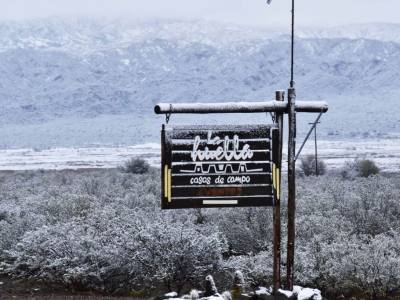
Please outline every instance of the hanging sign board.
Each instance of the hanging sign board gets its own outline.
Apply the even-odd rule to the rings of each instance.
[[[279,130],[275,125],[205,126],[162,126],[162,208],[167,209],[184,208],[229,207],[274,206],[275,197],[279,196],[280,183],[278,174],[279,170],[276,164],[279,152]]]

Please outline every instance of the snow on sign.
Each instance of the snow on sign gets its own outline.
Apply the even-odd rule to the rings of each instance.
[[[207,126],[173,126],[163,125],[162,134],[162,209],[217,207],[273,206],[275,197],[280,188],[279,178],[276,164],[279,148],[279,130],[275,125]]]

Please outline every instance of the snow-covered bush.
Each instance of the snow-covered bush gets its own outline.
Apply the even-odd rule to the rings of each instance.
[[[222,254],[225,250],[225,244],[216,228],[195,226],[193,222],[189,221],[181,222],[175,222],[168,218],[160,216],[158,220],[149,224],[142,223],[139,231],[134,240],[128,243],[128,247],[132,252],[132,259],[137,261],[140,266],[138,276],[142,278],[144,282],[154,283],[155,282],[162,282],[169,291],[177,290],[179,293],[186,283],[196,286],[207,274],[220,271],[222,264]]]
[[[272,267],[273,257],[271,252],[262,251],[255,255],[251,255],[233,256],[225,261],[225,268],[227,272],[232,273],[236,270],[240,270],[243,274],[245,279],[244,281],[247,285],[247,287],[253,288],[261,286],[267,286],[271,284],[272,276]]]
[[[222,213],[220,210],[214,218],[218,225],[221,231],[227,239],[230,255],[236,255],[253,254],[262,251],[266,251],[270,249],[272,245],[270,242],[273,234],[272,227],[272,215],[270,209],[262,208],[236,208],[234,209],[225,209]]]
[[[345,288],[361,291],[370,298],[376,299],[376,297],[388,297],[400,287],[400,253],[398,245],[399,241],[399,234],[393,232],[373,237],[369,236],[345,236],[330,243],[325,242],[321,242],[316,239],[312,240],[309,246],[310,249],[301,248],[297,253],[297,273],[300,281],[312,284],[317,284],[325,289],[334,287],[339,291]]]
[[[115,290],[122,284],[133,287],[144,287],[153,288],[163,286],[169,290],[175,289],[179,290],[187,283],[195,283],[209,273],[219,271],[222,261],[222,254],[225,246],[217,231],[209,233],[207,228],[196,228],[192,222],[176,222],[159,214],[152,220],[132,211],[130,215],[123,215],[111,207],[106,210],[95,212],[96,216],[89,219],[76,219],[51,226],[43,226],[34,231],[28,231],[10,253],[15,260],[13,266],[19,274],[31,275],[74,285],[80,285],[109,290]]]
[[[356,168],[360,177],[370,177],[368,176],[379,174],[379,169],[376,165],[374,161],[366,159],[364,160],[358,160],[356,163]]]
[[[159,208],[158,173],[150,172],[144,175],[133,175],[111,170],[95,172],[71,172],[19,173],[13,178],[6,178],[0,185],[0,191],[4,196],[0,201],[0,233],[0,243],[1,247],[0,260],[9,264],[8,271],[19,275],[36,277],[80,287],[87,287],[109,291],[121,289],[140,289],[144,286],[163,288],[180,288],[186,283],[193,282],[209,273],[219,270],[222,260],[222,253],[226,252],[224,237],[219,234],[217,226],[195,226],[193,213],[185,214],[173,212],[161,212]]]
[[[336,291],[345,289],[352,290],[358,290],[360,294],[388,296],[393,291],[400,287],[400,277],[397,271],[400,260],[400,247],[396,243],[400,226],[400,204],[398,200],[399,186],[399,177],[387,178],[377,176],[368,178],[360,178],[350,181],[344,181],[338,178],[330,178],[306,179],[300,181],[297,225],[296,274],[299,283],[316,286],[326,290],[333,287]],[[309,187],[313,180],[313,189]]]
[[[139,174],[143,174],[148,172],[150,168],[150,166],[146,160],[139,158],[133,158],[128,161],[127,161],[122,169],[126,172],[128,173]]]
[[[307,156],[301,158],[301,169],[303,172],[305,176],[315,176],[324,175],[326,172],[326,165],[323,160],[319,159],[317,163],[317,160],[316,160],[314,155],[305,155]],[[318,166],[318,168],[315,167]]]
[[[159,174],[152,168],[148,173],[141,175],[121,172],[117,170],[0,173],[0,263],[9,274],[45,279],[79,287],[99,289],[107,292],[141,290],[199,288],[205,275],[214,274],[221,289],[231,288],[233,271],[242,270],[248,285],[270,285],[272,273],[272,208],[215,209],[164,211],[159,210],[160,189]],[[341,176],[300,177],[297,190],[296,247],[296,284],[318,287],[325,291],[355,290],[366,297],[389,297],[400,285],[400,240],[399,236],[400,220],[400,178],[377,176],[344,180]],[[282,201],[282,228],[284,237],[286,228],[286,201]],[[282,242],[282,263],[285,258],[285,238]]]
[[[373,160],[363,159],[356,159],[353,161],[348,161],[342,169],[340,173],[343,178],[348,179],[353,179],[358,176],[359,177],[368,177],[372,175],[376,175],[380,173],[380,171],[378,167],[374,161]]]
[[[122,283],[128,286],[133,278],[129,275],[135,268],[135,261],[130,260],[127,252],[123,247],[135,234],[127,224],[128,219],[121,217],[113,208],[106,211],[99,211],[94,218],[86,219],[79,218],[49,226],[45,225],[32,231],[28,231],[9,253],[14,260],[13,267],[18,274],[28,275],[68,284],[106,290],[113,290]]]

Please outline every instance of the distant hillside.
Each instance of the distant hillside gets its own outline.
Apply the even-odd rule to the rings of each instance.
[[[177,21],[144,23],[108,22],[81,20],[58,20],[51,19],[22,23],[0,23],[0,123],[0,147],[16,147],[81,146],[95,143],[106,144],[130,144],[157,140],[160,118],[156,119],[152,113],[153,104],[160,101],[219,101],[272,99],[275,89],[284,89],[288,86],[289,37],[278,29],[268,30],[200,22],[181,22]],[[300,30],[296,45],[296,79],[299,99],[323,99],[330,102],[331,112],[325,117],[321,133],[325,135],[344,137],[367,136],[371,137],[400,132],[400,110],[397,103],[400,92],[399,81],[400,59],[400,25],[372,24],[328,29]]]

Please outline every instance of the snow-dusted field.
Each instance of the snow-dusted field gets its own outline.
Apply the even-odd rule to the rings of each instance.
[[[143,145],[119,147],[74,148],[57,148],[46,150],[37,151],[30,149],[4,150],[0,150],[0,170],[5,170],[66,169],[97,168],[112,168],[123,165],[124,162],[133,157],[141,157],[146,159],[152,165],[158,167],[160,163],[160,145],[156,144],[143,144]],[[324,160],[330,170],[342,167],[345,162],[354,160],[356,158],[364,158],[373,159],[383,171],[396,172],[400,170],[400,139],[360,140],[348,140],[318,141],[318,147],[319,157]],[[314,145],[313,140],[309,140],[302,152],[302,155],[314,153]],[[298,140],[298,148],[299,148],[301,140]],[[286,146],[284,146],[284,152],[286,152]]]
[[[126,161],[133,157],[141,157],[149,161],[152,166],[158,166],[160,162],[160,145],[156,144],[144,144],[136,146],[116,147],[76,148],[56,148],[45,150],[36,151],[32,149],[0,150],[0,170],[24,170],[47,169],[59,170],[64,169],[106,168],[112,168],[120,166]]]
[[[342,167],[346,161],[352,161],[357,158],[362,159],[370,159],[374,160],[380,169],[387,172],[396,172],[400,171],[400,139],[396,138],[397,139],[384,139],[364,140],[360,139],[348,140],[318,141],[318,156],[323,159],[329,168],[334,169]],[[310,139],[307,143],[302,152],[302,155],[307,154],[314,154],[314,141],[310,136]],[[298,148],[302,141],[298,141]]]

